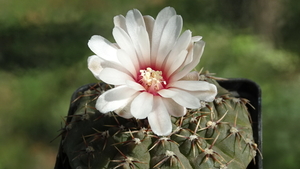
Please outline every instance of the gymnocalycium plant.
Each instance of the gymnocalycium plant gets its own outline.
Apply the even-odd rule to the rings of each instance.
[[[259,151],[253,137],[251,121],[247,106],[251,104],[248,100],[234,96],[218,84],[215,77],[211,76],[208,72],[199,72],[192,71],[199,62],[204,49],[205,44],[201,36],[192,36],[191,31],[187,30],[180,35],[182,27],[182,19],[172,7],[167,7],[158,13],[156,20],[150,16],[144,16],[136,9],[129,11],[125,17],[121,15],[114,17],[114,24],[113,35],[116,43],[112,43],[101,36],[93,36],[87,45],[96,54],[88,58],[88,67],[97,79],[103,82],[92,84],[76,93],[63,131],[61,144],[65,160],[70,168],[77,169],[93,168],[102,169],[114,169],[118,168],[131,169],[150,169],[154,168],[167,169],[175,168],[192,169],[204,168],[223,169],[229,168],[238,169],[246,168]]]

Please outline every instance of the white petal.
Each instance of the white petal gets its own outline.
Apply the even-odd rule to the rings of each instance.
[[[191,94],[195,96],[200,100],[210,102],[214,100],[217,93],[217,89],[215,85],[204,81],[178,81],[170,84],[171,87],[179,88],[180,89],[190,93]]]
[[[175,57],[172,64],[170,64],[168,68],[170,68],[167,71],[167,77],[168,77],[183,64],[184,60],[185,60],[188,53],[186,50],[181,51],[179,54],[178,52],[178,57]]]
[[[196,67],[199,62],[202,55],[204,49],[205,43],[204,41],[200,40],[200,41],[195,43],[193,49],[193,58],[191,62],[187,65],[185,65],[182,69],[180,68],[179,67],[178,72],[175,72],[170,79],[171,83],[173,81],[177,81],[182,78],[186,75],[193,69]]]
[[[149,63],[150,59],[150,42],[143,16],[142,15],[139,10],[134,9],[134,10],[129,11],[126,16],[126,24],[128,32],[129,35],[132,41],[136,52],[137,52],[138,58],[142,67],[145,66],[146,63]]]
[[[97,55],[100,57],[105,60],[119,63],[116,52],[117,52],[117,49],[114,44],[113,44],[101,36],[95,35],[93,36],[92,36],[88,43],[89,48]]]
[[[176,42],[176,46],[175,44],[173,51],[172,49],[171,55],[173,53],[175,53],[175,54],[184,49],[187,49],[192,40],[192,32],[189,30],[187,30],[183,32],[181,36],[180,36]]]
[[[124,83],[126,83],[127,87],[131,88],[137,91],[144,91],[145,89],[142,85],[134,81],[128,80]]]
[[[188,55],[187,55],[185,60],[180,68],[178,69],[179,71],[183,69],[181,68],[183,68],[187,65],[194,61],[193,58],[194,60],[194,51],[192,47],[188,47]]]
[[[133,82],[133,78],[129,75],[126,73],[116,69],[112,68],[104,68],[101,72],[99,76],[100,79],[106,83],[114,85],[122,85],[126,83],[126,80],[132,80]]]
[[[126,106],[132,99],[135,95],[133,95],[129,97],[122,99],[111,101],[107,101],[107,94],[109,95],[111,91],[109,90],[98,97],[96,104],[96,109],[103,113],[105,113],[116,110],[120,108],[122,108]],[[113,90],[112,88],[111,90]]]
[[[136,78],[137,74],[137,70],[139,67],[135,65],[138,65],[138,63],[134,63],[130,56],[123,50],[121,49],[119,49],[117,53],[118,57],[118,59],[122,64],[123,66],[124,64],[124,68],[128,70],[131,74],[134,77],[132,78]]]
[[[137,58],[135,50],[133,45],[132,45],[133,43],[129,36],[124,30],[119,27],[115,27],[113,30],[113,34],[114,38],[121,49],[123,49],[131,58],[133,63],[139,63],[138,58]]]
[[[173,88],[168,89],[177,93],[175,96],[171,97],[174,101],[182,106],[189,108],[198,108],[200,107],[200,103],[198,98],[188,92],[181,90]]]
[[[212,84],[209,83],[204,81],[186,81],[183,80],[179,81],[173,82],[168,85],[168,87],[173,87],[186,90],[191,91],[206,91],[211,89]]]
[[[154,23],[155,21],[153,17],[148,15],[142,17],[144,17],[144,20],[147,32],[148,32],[149,39],[152,39],[152,35]]]
[[[197,81],[199,81],[199,73],[196,71],[191,71],[193,72],[189,72],[187,75],[180,79],[181,80]]]
[[[126,25],[128,29],[128,31],[132,31],[129,29],[136,29],[133,27],[140,26],[138,25],[145,27],[144,17],[142,15],[139,10],[135,9],[128,11],[125,20],[126,18]]]
[[[186,56],[183,56],[185,57],[180,59],[177,57],[181,56],[178,54],[184,50],[187,50],[188,45],[191,43],[191,31],[187,30],[180,36],[176,42],[176,43],[169,55],[166,61],[165,66],[166,67],[165,71],[169,71],[168,68],[172,66],[174,64],[174,60],[185,60]],[[181,61],[180,64],[181,66],[183,63],[183,61]],[[171,73],[173,73],[172,71]]]
[[[162,89],[158,91],[158,94],[163,97],[166,98],[171,98],[178,94],[177,92],[169,89]]]
[[[123,15],[117,15],[119,16],[115,16],[113,20],[115,26],[118,27],[122,28],[123,30],[127,32],[127,30],[125,18]]]
[[[151,59],[153,65],[155,63],[158,52],[159,46],[160,46],[161,36],[165,26],[168,21],[172,16],[176,15],[176,11],[173,9],[175,8],[167,7],[160,11],[156,18],[154,25],[152,34],[151,47],[151,57],[154,57],[152,58]]]
[[[216,86],[212,84],[211,87],[211,89],[206,91],[187,91],[191,94],[195,96],[200,100],[208,102],[212,102],[215,98],[217,94],[217,90]]]
[[[175,15],[170,18],[170,19],[166,24],[163,31],[161,36],[160,43],[157,55],[156,64],[159,69],[161,67],[169,52],[170,52],[174,45],[181,31],[182,27],[182,17],[177,15]]]
[[[214,100],[217,93],[217,89],[215,85],[204,81],[178,81],[170,84],[171,87],[180,88],[178,89],[184,90],[197,97],[198,99],[210,102]]]
[[[171,121],[170,116],[167,109],[162,100],[159,96],[154,96],[154,102],[153,111],[149,114],[148,119],[150,126],[153,132],[159,136],[166,136],[170,134],[172,130],[172,125]]]
[[[133,118],[133,116],[130,111],[130,107],[131,103],[129,102],[125,107],[121,107],[116,110],[114,110],[115,113],[122,117],[127,119],[132,118]]]
[[[107,61],[103,61],[102,63],[101,61],[101,65],[103,69],[106,68],[110,68],[115,69],[119,71],[123,72],[129,75],[131,74],[127,69],[122,66],[126,66],[125,65],[114,62]]]
[[[103,69],[103,67],[101,65],[102,61],[103,62],[105,61],[99,57],[100,56],[95,55],[88,57],[88,61],[87,59],[88,64],[88,68],[98,80],[100,80],[99,75]]]
[[[103,96],[105,101],[109,101],[108,102],[117,100],[121,100],[132,97],[134,95],[138,92],[137,91],[133,89],[126,87],[128,86],[122,85],[120,86],[118,86],[107,91],[106,91],[104,96]]]
[[[140,56],[143,57],[143,61],[141,65],[143,67],[144,67],[148,64],[150,63],[150,41],[148,33],[145,27],[141,27],[141,25],[138,29],[137,33],[138,37],[138,43],[140,50],[141,51]]]
[[[147,92],[142,92],[136,97],[135,97],[131,104],[131,113],[135,118],[139,119],[143,119],[147,117],[152,110],[153,106],[153,95]]]
[[[164,98],[163,101],[168,111],[168,113],[172,115],[172,116],[179,117],[184,116],[186,113],[186,108],[180,105],[173,100],[171,99]]]
[[[195,96],[186,91],[181,90],[174,88],[171,88],[167,89],[163,89],[157,92],[163,97],[166,98],[171,98],[177,103],[184,107],[193,108],[199,108],[200,106],[199,99]]]
[[[194,36],[193,38],[192,36],[192,41],[195,42],[197,42],[201,40],[202,38],[202,36]]]

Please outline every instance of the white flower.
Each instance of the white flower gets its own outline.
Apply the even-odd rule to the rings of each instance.
[[[198,81],[198,75],[194,72],[189,73],[199,62],[205,45],[200,36],[192,37],[191,31],[187,30],[180,35],[182,28],[182,17],[176,14],[176,11],[172,7],[167,7],[159,12],[155,20],[150,16],[143,16],[137,9],[130,10],[125,17],[121,15],[114,17],[114,24],[113,35],[116,43],[112,43],[100,36],[92,36],[88,43],[89,48],[96,54],[88,58],[88,67],[97,79],[101,80],[106,83],[116,86],[102,94],[97,100],[96,107],[100,112],[105,113],[112,111],[125,118],[130,118],[134,117],[138,119],[148,118],[149,123],[153,132],[158,135],[167,135],[171,133],[172,127],[170,115],[178,117],[182,116],[186,114],[186,108],[197,108],[201,107],[200,100],[210,102],[214,100],[217,90],[215,85],[202,81]]]

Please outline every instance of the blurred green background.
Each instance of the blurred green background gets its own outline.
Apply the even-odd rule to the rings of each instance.
[[[256,82],[261,86],[263,93],[263,141],[264,169],[271,169],[277,168],[294,169],[299,168],[300,144],[300,136],[298,131],[300,116],[299,108],[300,92],[299,88],[300,78],[299,64],[300,60],[300,18],[300,1],[294,0],[254,0],[250,1],[242,0],[229,0],[225,1],[213,0],[118,0],[111,1],[107,0],[45,0],[41,1],[31,0],[0,0],[0,131],[0,169],[50,169],[54,167],[59,142],[59,138],[50,144],[50,141],[57,136],[63,122],[62,118],[66,116],[71,95],[79,86],[97,81],[88,70],[86,60],[92,53],[87,46],[87,42],[92,35],[99,34],[113,41],[111,33],[113,26],[112,20],[115,15],[121,14],[125,15],[128,10],[135,8],[139,9],[144,15],[148,14],[154,16],[165,6],[173,6],[184,19],[184,29],[191,29],[194,35],[202,35],[206,43],[206,48],[198,69],[203,68],[221,77],[232,78],[247,78]]]

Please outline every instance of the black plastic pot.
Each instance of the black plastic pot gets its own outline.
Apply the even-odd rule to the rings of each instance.
[[[233,95],[237,95],[242,98],[248,99],[253,107],[255,107],[255,110],[248,104],[248,109],[252,119],[253,124],[252,124],[255,143],[256,143],[259,150],[262,151],[262,127],[261,104],[261,91],[259,86],[254,82],[247,79],[230,79],[228,80],[223,80],[217,81],[221,86],[230,91]],[[71,98],[71,102],[70,107],[68,112],[68,116],[67,123],[70,122],[73,114],[77,108],[77,102],[72,102],[78,95],[78,93],[81,93],[89,89],[90,87],[96,84],[89,84],[81,87],[76,90],[73,94]],[[55,169],[71,169],[68,157],[64,153],[61,145],[60,145],[55,166]],[[255,158],[255,164],[253,160],[246,169],[263,169],[262,161],[262,157],[258,153]]]

